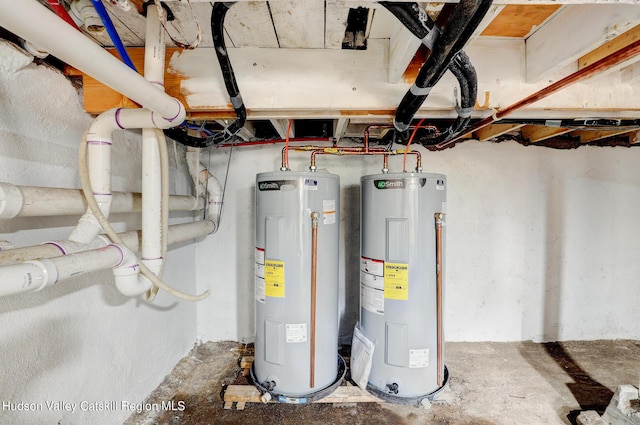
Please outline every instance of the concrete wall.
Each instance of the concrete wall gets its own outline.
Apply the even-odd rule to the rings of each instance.
[[[0,419],[1,423],[40,424],[118,424],[131,414],[125,403],[139,403],[157,386],[178,360],[188,352],[196,339],[196,307],[192,304],[175,300],[161,293],[153,305],[122,297],[113,286],[111,272],[107,271],[64,281],[41,292],[0,298]],[[83,112],[80,97],[67,79],[56,71],[32,63],[32,59],[5,42],[0,42],[0,181],[21,185],[80,188],[77,167],[77,145],[92,119]],[[46,241],[67,238],[78,217],[62,218],[25,218],[0,221],[0,239],[8,240],[18,247],[39,244]],[[140,191],[140,132],[117,132],[113,149],[114,191]],[[170,249],[165,278],[186,292],[195,292],[195,245],[184,244]],[[172,159],[173,193],[189,194],[190,185],[183,161]],[[138,214],[119,214],[112,219],[119,230],[139,228]],[[75,403],[75,412],[57,411],[52,402]],[[24,402],[37,410],[23,412]]]
[[[507,142],[496,144],[470,141],[443,152],[424,152],[425,170],[448,175],[446,299],[445,338],[450,341],[540,341],[639,338],[640,330],[635,324],[640,317],[639,296],[640,265],[637,260],[640,250],[637,210],[640,206],[640,149],[584,147],[574,150],[556,150]],[[251,339],[254,331],[253,316],[254,181],[256,173],[280,168],[280,147],[236,148],[232,153],[222,227],[216,237],[198,243],[198,281],[200,285],[213,285],[214,293],[222,295],[198,308],[199,333],[204,340]],[[359,278],[359,179],[361,175],[378,173],[381,167],[379,159],[345,158],[320,156],[317,165],[341,176],[342,195],[341,282],[344,297],[342,305],[341,339],[347,342],[358,314]],[[228,150],[216,150],[213,157],[214,167],[222,180],[226,169]],[[304,170],[308,165],[308,154],[292,153],[291,169]],[[403,169],[397,160],[390,163],[393,172]]]

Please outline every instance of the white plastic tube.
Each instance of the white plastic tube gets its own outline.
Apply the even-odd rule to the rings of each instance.
[[[188,168],[196,189],[196,196],[206,193],[208,218],[214,222],[215,226],[214,233],[219,225],[222,209],[223,197],[221,184],[200,161],[200,150],[192,147],[187,147],[186,157]]]
[[[125,250],[123,260],[120,265],[114,268],[113,271],[115,281],[115,285],[119,292],[126,296],[132,297],[136,297],[143,294],[152,288],[154,286],[150,281],[140,274],[140,267],[137,256],[131,250]]]
[[[59,18],[36,0],[21,0],[19,1],[0,1],[0,26],[20,37],[49,52],[57,58],[91,76],[106,85],[121,93],[135,102],[157,113],[156,121],[159,126],[161,121],[166,121],[169,127],[183,123],[186,113],[184,107],[179,101],[156,87],[87,37]],[[139,128],[154,127],[155,125],[137,127]]]
[[[55,284],[60,281],[79,275],[112,268],[121,264],[124,258],[124,251],[115,244],[96,249],[52,258],[29,261],[23,263],[0,267],[0,273],[2,280],[0,287],[0,296],[4,296],[27,292],[34,292]]]
[[[153,128],[158,127],[153,112],[147,109],[129,109],[115,108],[102,113],[94,120],[85,134],[81,143],[81,155],[79,155],[79,171],[82,176],[88,176],[94,198],[100,210],[105,217],[109,217],[112,194],[111,195],[111,156],[112,134],[116,129]],[[78,224],[69,237],[70,240],[84,243],[88,243],[98,235],[102,227],[89,207],[81,218]],[[163,128],[167,126],[168,121],[162,121]]]
[[[17,217],[34,217],[80,215],[84,213],[87,207],[81,189],[53,188],[29,186],[17,186],[12,184],[0,182],[0,219],[9,219]],[[113,192],[110,209],[112,213],[118,213],[141,212],[142,198],[141,193]],[[169,199],[169,211],[200,211],[203,207],[203,198],[199,199],[193,196],[171,195]]]
[[[41,245],[30,246],[17,248],[10,248],[8,242],[3,241],[0,251],[0,266],[17,264],[23,262],[36,259],[50,258],[71,253],[81,252],[86,250],[99,248],[111,244],[107,237],[98,237],[88,245],[71,242],[67,240],[46,242]],[[169,226],[167,236],[167,241],[169,245],[187,241],[210,234],[216,226],[209,220],[202,221],[179,224]],[[126,247],[135,252],[140,249],[141,231],[131,231],[118,234],[121,240]],[[0,279],[0,287],[2,284],[3,279]]]
[[[166,141],[163,133],[153,128],[143,128],[142,133],[142,190],[143,196],[142,219],[142,255],[141,260],[144,264],[154,275],[162,277],[167,249],[166,237],[168,222],[168,215],[165,207],[168,202],[168,159],[166,149]],[[145,78],[160,88],[164,88],[165,32],[161,22],[165,21],[163,8],[152,7],[147,9],[146,26],[144,74]],[[149,300],[153,299],[157,293],[157,286],[146,295]],[[151,287],[151,283],[144,277],[140,278]]]

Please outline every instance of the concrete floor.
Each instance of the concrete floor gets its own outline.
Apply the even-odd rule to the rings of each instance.
[[[148,403],[175,402],[176,410],[150,410],[130,417],[124,425],[147,425],[280,424],[365,424],[369,425],[424,424],[504,424],[533,425],[574,424],[579,413],[584,410],[604,411],[619,384],[637,385],[640,377],[640,341],[616,340],[612,341],[585,341],[539,344],[528,342],[504,343],[447,343],[445,357],[451,376],[450,383],[441,403],[434,404],[429,410],[386,403],[360,403],[338,407],[328,404],[297,405],[247,403],[245,410],[224,410],[222,398],[224,386],[242,380],[239,364],[244,348],[241,344],[232,342],[208,343],[195,347],[192,352],[178,363],[174,370],[147,399]]]

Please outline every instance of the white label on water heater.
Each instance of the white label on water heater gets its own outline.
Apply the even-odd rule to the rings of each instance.
[[[307,323],[302,323],[300,324],[286,324],[286,343],[300,343],[307,342]]]
[[[365,257],[361,257],[361,270],[362,272],[382,277],[384,276],[384,260],[378,260]],[[383,287],[381,285],[381,290]]]
[[[264,269],[265,253],[264,249],[256,248],[255,253],[255,296],[257,301],[264,303],[265,301],[265,288]]]
[[[368,311],[377,314],[384,315],[384,261],[365,257],[361,257],[360,292],[361,306]]]
[[[360,292],[361,298],[361,306],[365,309],[373,313],[383,315],[384,313],[384,291],[378,289],[372,288],[361,282],[361,288]]]
[[[409,352],[409,368],[424,368],[429,366],[429,349],[410,349]]]
[[[323,200],[323,225],[334,224],[336,221],[336,204],[335,200]]]

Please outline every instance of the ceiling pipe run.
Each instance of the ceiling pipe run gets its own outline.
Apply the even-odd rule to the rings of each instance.
[[[448,147],[459,141],[463,140],[464,136],[468,135],[496,122],[519,109],[534,103],[570,85],[595,75],[640,54],[640,40],[636,40],[628,46],[613,53],[571,74],[509,106],[501,110],[497,111],[491,116],[485,118],[465,129],[457,136],[445,142],[435,145],[438,150]]]
[[[21,0],[19,1],[0,1],[0,26],[46,51],[66,63],[117,91],[135,102],[159,115],[154,117],[155,123],[152,127],[168,128],[182,123],[186,115],[185,109],[181,102],[159,89],[90,39],[60,19],[47,8],[36,0]]]

